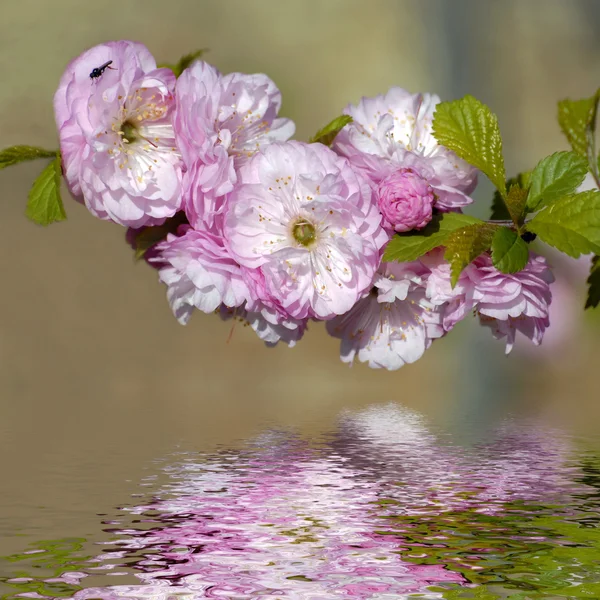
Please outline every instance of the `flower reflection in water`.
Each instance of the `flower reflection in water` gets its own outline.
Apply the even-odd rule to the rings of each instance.
[[[573,535],[579,524],[567,520],[575,514],[574,497],[590,497],[590,486],[575,482],[580,473],[569,465],[569,447],[556,432],[537,427],[506,423],[483,443],[465,449],[430,431],[421,417],[394,404],[342,415],[338,430],[315,446],[281,431],[266,433],[241,450],[200,456],[183,455],[167,469],[171,480],[150,503],[127,509],[129,527],[120,526],[104,551],[77,572],[59,578],[63,583],[85,585],[85,577],[99,572],[134,573],[140,584],[82,588],[71,596],[78,600],[130,598],[295,598],[301,600],[346,598],[383,599],[463,597],[473,586],[511,587],[530,595],[510,597],[539,597],[535,591],[571,585],[573,577],[584,584],[588,566],[581,556],[554,559],[553,549],[564,550],[562,537]],[[535,571],[535,553],[545,556],[544,574]],[[586,547],[589,540],[578,537],[579,545]],[[556,581],[547,582],[554,567]],[[587,510],[598,511],[596,501]]]
[[[462,577],[437,565],[416,565],[404,562],[400,557],[401,541],[390,536],[376,534],[378,487],[376,482],[364,477],[360,469],[346,466],[347,459],[332,453],[312,449],[300,441],[273,434],[256,440],[253,448],[242,454],[221,455],[203,463],[186,461],[174,469],[169,499],[131,510],[153,526],[150,530],[125,530],[120,546],[127,551],[127,557],[140,556],[137,566],[141,570],[140,579],[157,586],[147,591],[166,599],[173,588],[164,589],[162,597],[160,585],[183,586],[180,591],[212,597],[239,598],[254,597],[275,598],[283,596],[297,599],[350,597],[361,598],[398,598],[409,593],[421,591],[434,582],[463,582]],[[138,597],[139,587],[113,587],[115,597]],[[100,590],[87,590],[78,594],[77,598],[96,598]],[[144,555],[149,548],[158,553]]]
[[[502,508],[506,502],[518,500],[529,501],[560,501],[568,493],[573,491],[573,474],[565,467],[569,454],[569,447],[560,432],[528,423],[505,422],[488,435],[485,442],[466,448],[455,445],[430,431],[421,415],[392,404],[368,409],[357,414],[348,413],[342,417],[337,440],[332,445],[354,465],[381,483],[381,493],[402,503],[398,508],[407,514],[458,509],[471,509],[481,512],[493,512]]]

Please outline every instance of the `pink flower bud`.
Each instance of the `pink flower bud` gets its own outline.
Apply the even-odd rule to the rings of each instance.
[[[378,187],[378,204],[381,212],[391,228],[398,232],[403,232],[424,227],[432,219],[432,206],[435,200],[435,196],[431,187],[426,181],[410,168],[403,168],[396,171],[381,181]]]

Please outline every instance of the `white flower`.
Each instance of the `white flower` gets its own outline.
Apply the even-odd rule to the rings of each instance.
[[[433,113],[440,100],[438,96],[430,94],[412,94],[400,88],[394,87],[387,94],[362,99],[357,106],[349,105],[344,112],[353,118],[353,122],[346,126],[337,136],[334,143],[334,150],[346,157],[376,185],[399,169],[409,168],[419,175],[432,189],[436,197],[436,208],[443,210],[457,209],[473,202],[469,196],[476,184],[476,170],[449,150],[437,143],[432,130]]]
[[[372,368],[384,368],[390,370],[395,370],[408,363],[412,363],[419,359],[435,338],[441,337],[444,333],[441,324],[441,314],[425,297],[425,282],[422,276],[426,271],[418,261],[414,263],[383,263],[374,281],[374,286],[368,295],[357,302],[349,312],[332,320],[327,323],[327,330],[333,336],[341,339],[341,358],[343,362],[352,363],[356,357],[361,362],[366,362]]]

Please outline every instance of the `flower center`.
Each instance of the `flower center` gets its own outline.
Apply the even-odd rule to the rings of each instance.
[[[301,245],[308,248],[316,239],[316,230],[314,226],[304,218],[300,218],[292,227],[292,234],[295,240]]]
[[[126,120],[121,126],[120,131],[124,132],[122,136],[123,140],[130,144],[136,142],[142,136],[139,136],[137,128],[135,124],[128,120]]]

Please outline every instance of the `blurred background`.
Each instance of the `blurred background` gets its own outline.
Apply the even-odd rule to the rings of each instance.
[[[96,220],[64,193],[68,221],[44,229],[25,220],[24,211],[29,187],[43,165],[34,161],[0,172],[2,204],[0,261],[4,292],[0,297],[0,552],[16,549],[18,530],[51,536],[86,530],[95,513],[126,495],[127,480],[136,482],[149,461],[174,448],[229,446],[268,427],[291,427],[310,437],[331,426],[341,411],[394,400],[421,412],[429,419],[477,436],[480,430],[469,425],[474,414],[485,421],[512,412],[534,414],[584,436],[596,430],[600,417],[595,368],[599,351],[597,315],[583,315],[586,270],[573,261],[560,261],[554,318],[557,334],[540,350],[519,339],[515,353],[505,359],[503,345],[473,323],[464,323],[446,339],[436,342],[419,362],[392,373],[341,364],[337,341],[326,336],[324,327],[314,325],[298,347],[268,349],[247,329],[237,327],[228,343],[231,324],[198,312],[185,329],[174,320],[154,271],[134,261],[121,227]],[[283,115],[296,120],[298,139],[306,139],[350,103],[399,85],[413,92],[432,91],[449,100],[471,92],[498,113],[509,174],[532,167],[543,156],[567,147],[556,122],[557,99],[590,96],[600,84],[600,3],[595,0],[354,0],[157,1],[3,0],[0,9],[0,147],[21,144],[57,147],[51,99],[66,64],[85,49],[103,41],[128,38],[144,42],[159,62],[173,62],[190,51],[207,46],[207,59],[223,71],[266,72],[284,93]],[[482,216],[491,199],[491,186],[483,180],[477,192]]]

